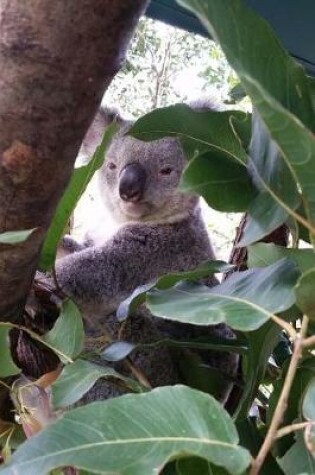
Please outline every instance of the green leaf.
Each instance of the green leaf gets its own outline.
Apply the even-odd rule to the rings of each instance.
[[[1,360],[0,369],[0,377],[3,378],[20,373],[21,371],[14,363],[12,359],[10,350],[8,333],[11,329],[1,325],[0,321],[0,362]]]
[[[263,380],[270,355],[278,341],[281,330],[279,326],[269,320],[259,329],[247,334],[248,346],[248,353],[244,356],[242,365],[243,371],[243,378],[246,383],[240,400],[235,412],[234,416],[238,423],[248,417],[248,413],[257,394],[258,387]]]
[[[176,283],[183,280],[197,281],[204,277],[207,277],[217,273],[227,272],[235,267],[219,260],[216,261],[211,261],[203,263],[192,271],[173,273],[168,274],[161,277],[157,280],[148,284],[146,284],[135,289],[133,293],[119,305],[116,313],[118,320],[122,321],[134,312],[139,305],[145,302],[147,292],[154,287],[161,289],[166,289],[172,286]]]
[[[180,4],[193,11],[200,19],[213,37],[218,40],[230,64],[239,76],[242,84],[268,129],[270,135],[281,151],[282,159],[289,168],[303,195],[306,212],[312,227],[315,219],[315,190],[313,185],[315,180],[315,140],[311,132],[314,128],[314,116],[308,81],[301,66],[297,64],[281,46],[269,25],[248,8],[239,0],[223,0],[219,2],[212,0],[179,0]],[[286,203],[269,188],[267,183],[267,190],[286,212],[292,212]]]
[[[258,243],[248,247],[248,267],[263,267],[272,264],[280,259],[285,258],[292,260],[302,272],[304,272],[314,267],[315,267],[315,254],[313,249],[300,249],[286,248],[270,243]]]
[[[278,461],[285,474],[286,475],[313,475],[315,472],[315,461],[313,457],[308,452],[303,439],[303,432],[296,433],[296,441],[294,444],[286,453],[281,459],[278,459]]]
[[[113,136],[117,130],[117,126],[114,122],[106,129],[101,143],[96,150],[88,164],[79,168],[74,169],[71,179],[59,203],[42,248],[39,266],[40,270],[47,271],[53,267],[55,261],[58,244],[64,233],[71,215],[74,209],[96,170],[100,168],[104,161],[106,151],[110,143]]]
[[[15,231],[11,231],[3,233],[0,234],[0,244],[18,244],[23,242],[27,240],[28,238],[37,228],[32,228],[34,229],[27,230]]]
[[[293,287],[298,276],[295,264],[287,260],[282,260],[270,266],[265,268],[235,273],[220,285],[211,288],[201,285],[184,282],[180,283],[169,289],[162,290],[155,288],[147,293],[147,306],[153,314],[162,318],[200,325],[211,325],[224,322],[233,328],[244,331],[250,331],[258,328],[269,319],[272,314],[281,312],[291,307],[295,301]]]
[[[176,461],[176,475],[226,475],[229,473],[221,467],[216,467],[210,464],[207,461],[197,457],[191,457],[187,458],[183,458]]]
[[[179,104],[155,110],[137,120],[128,133],[141,140],[147,141],[159,139],[168,136],[178,137],[180,140],[184,149],[186,157],[190,159],[207,151],[216,151],[221,153],[240,163],[246,163],[247,159],[246,153],[236,132],[234,128],[235,120],[241,121],[243,134],[244,136],[244,129],[250,130],[250,116],[238,111],[213,111],[199,112],[195,111],[185,104]]]
[[[64,363],[69,363],[70,360],[78,355],[82,351],[84,342],[84,332],[83,323],[80,311],[73,301],[68,299],[63,302],[60,314],[53,328],[43,338],[45,342],[58,351],[58,354]]]
[[[191,192],[201,195],[207,202],[209,206],[219,211],[230,212],[236,212],[245,211],[257,192],[251,183],[246,167],[238,162],[232,160],[225,154],[219,151],[208,151],[190,160],[181,178],[180,189],[185,192]]]
[[[300,201],[300,197],[290,169],[282,158],[278,147],[275,142],[271,139],[269,132],[259,116],[255,112],[253,115],[253,133],[249,151],[250,161],[248,167],[256,187],[260,191],[250,205],[248,209],[247,219],[240,246],[245,246],[262,238],[281,225],[288,217],[289,211],[298,207]]]
[[[60,420],[29,440],[14,453],[9,464],[0,471],[1,475],[42,475],[52,469],[62,466],[73,466],[87,470],[97,474],[145,475],[156,474],[172,458],[195,455],[224,468],[231,474],[242,474],[250,463],[250,455],[246,450],[238,446],[238,435],[230,417],[217,401],[207,395],[183,386],[157,388],[149,393],[124,396],[103,402],[96,402],[69,412]]]
[[[139,385],[131,379],[123,376],[116,372],[114,369],[107,366],[103,366],[87,361],[78,359],[75,362],[64,367],[60,375],[52,386],[52,402],[54,407],[57,408],[70,406],[82,398],[85,393],[89,391],[96,381],[101,378],[115,378],[124,381],[129,388],[139,391]]]
[[[105,360],[110,362],[114,362],[119,361],[127,357],[136,347],[136,345],[126,341],[117,341],[108,345],[105,349],[101,354],[101,358]]]
[[[315,284],[315,268],[313,268],[304,273],[299,279],[295,288],[296,296],[296,302],[298,306],[302,311],[305,314],[312,320],[315,320],[315,296],[314,292]]]
[[[304,397],[302,410],[304,418],[306,419],[315,422],[315,377],[313,377],[308,386]]]

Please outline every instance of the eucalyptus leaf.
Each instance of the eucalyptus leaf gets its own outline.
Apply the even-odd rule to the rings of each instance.
[[[197,281],[204,277],[208,277],[216,273],[228,272],[234,268],[234,266],[226,263],[223,261],[217,260],[203,263],[196,268],[190,271],[171,273],[161,277],[155,281],[136,288],[129,297],[122,302],[119,306],[116,313],[117,318],[121,321],[125,319],[134,312],[139,305],[145,302],[147,292],[154,287],[161,289],[165,289],[171,287],[176,283],[183,280]]]
[[[303,415],[306,419],[314,422],[315,424],[315,377],[313,377],[309,383],[308,387],[307,387],[303,402],[303,406],[302,409]]]
[[[104,161],[106,151],[110,143],[113,136],[117,130],[117,126],[114,122],[106,129],[101,143],[97,148],[90,161],[87,165],[74,169],[71,179],[59,203],[45,239],[41,252],[39,267],[41,271],[48,271],[53,267],[56,256],[58,244],[64,233],[71,215],[74,209],[96,170],[100,168]]]
[[[243,448],[238,445],[238,437],[234,424],[225,410],[210,396],[183,386],[158,388],[148,393],[124,396],[103,402],[97,402],[70,411],[61,419],[30,439],[14,453],[10,462],[0,470],[0,475],[42,475],[54,468],[65,466],[74,466],[96,474],[147,475],[156,474],[169,460],[184,456],[198,456],[218,466],[223,467],[230,473],[235,475],[243,473],[250,463],[250,454]]]
[[[213,37],[218,40],[229,62],[239,76],[242,84],[268,129],[270,136],[277,145],[281,153],[281,160],[297,181],[303,196],[306,212],[312,227],[315,217],[315,190],[313,185],[315,177],[315,141],[312,133],[315,122],[308,80],[301,66],[296,63],[283,48],[269,25],[239,0],[223,0],[219,2],[212,0],[179,0],[180,4],[193,11],[200,19]],[[266,190],[275,201],[283,208],[283,212],[292,214],[292,210],[278,193],[280,187],[273,191],[267,183],[261,178]],[[259,237],[252,234],[245,236],[243,244],[251,242]],[[266,222],[262,222],[266,235],[270,229]],[[292,199],[296,194],[296,189],[292,187]],[[264,218],[265,214],[261,212],[258,217]],[[285,181],[281,180],[281,184],[285,185]]]
[[[296,432],[296,441],[285,454],[282,458],[278,459],[278,462],[285,474],[286,475],[313,475],[315,472],[315,461],[308,451],[305,445],[302,432]]]
[[[64,363],[69,363],[70,360],[78,355],[82,351],[84,342],[84,331],[82,317],[80,311],[73,301],[69,299],[63,301],[62,308],[59,316],[53,327],[43,338],[45,342],[58,351],[58,355]]]
[[[236,161],[244,164],[247,160],[247,155],[237,134],[238,129],[233,127],[233,120],[239,120],[242,125],[242,135],[244,136],[246,128],[249,132],[251,128],[250,119],[250,115],[247,115],[240,111],[196,111],[184,104],[178,104],[176,105],[154,110],[136,121],[128,133],[141,140],[150,141],[170,136],[180,138],[186,157],[190,159],[206,151],[218,151]]]
[[[3,378],[20,373],[21,371],[15,364],[12,359],[10,350],[9,339],[9,335],[10,328],[1,325],[0,321],[0,362],[1,360],[0,369],[0,377]]]
[[[248,258],[247,262],[249,267],[263,267],[271,264],[283,258],[287,258],[295,262],[301,272],[305,272],[315,267],[315,254],[313,249],[301,249],[287,248],[270,243],[258,243],[248,247]]]
[[[169,289],[154,288],[147,293],[147,306],[153,314],[162,318],[200,325],[211,325],[225,322],[234,329],[246,331],[256,330],[268,320],[272,314],[281,312],[291,307],[295,303],[294,287],[298,274],[295,264],[290,261],[284,259],[272,265],[264,268],[235,273],[219,286],[209,288],[200,284],[181,282]]]
[[[28,238],[37,228],[35,228],[28,230],[14,231],[10,231],[3,233],[0,234],[0,244],[12,244],[12,245],[21,243],[27,240]]]
[[[308,316],[311,320],[315,321],[315,295],[314,291],[315,285],[315,268],[313,268],[304,273],[299,279],[296,286],[295,290],[296,294],[296,302],[301,311]]]
[[[139,392],[139,385],[134,381],[118,373],[112,368],[107,366],[103,366],[84,360],[78,359],[75,362],[64,367],[59,377],[52,385],[52,403],[55,408],[66,407],[72,405],[82,398],[83,395],[89,391],[98,379],[103,378],[112,378],[119,379],[125,382],[128,387],[133,390],[137,389]]]
[[[124,341],[119,341],[111,343],[102,351],[101,356],[101,358],[107,361],[112,362],[119,361],[130,355],[129,354],[136,348],[136,345],[132,343]]]
[[[238,162],[232,160],[225,154],[219,151],[209,151],[197,156],[190,161],[185,169],[180,182],[180,189],[185,192],[195,193],[202,196],[207,202],[209,206],[219,211],[230,212],[236,212],[245,211],[256,194],[256,190],[251,183],[246,167]]]

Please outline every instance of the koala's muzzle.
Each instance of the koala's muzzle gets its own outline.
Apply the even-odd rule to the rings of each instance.
[[[121,171],[119,179],[119,193],[121,198],[125,201],[137,202],[142,199],[145,188],[147,175],[145,169],[141,164],[137,163],[132,163],[128,165]]]

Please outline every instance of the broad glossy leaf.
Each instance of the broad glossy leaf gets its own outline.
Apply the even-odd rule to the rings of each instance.
[[[70,406],[82,398],[85,393],[89,391],[97,380],[101,378],[115,378],[124,381],[129,388],[133,390],[137,389],[139,392],[139,386],[131,379],[119,374],[112,368],[107,366],[103,366],[87,361],[78,359],[75,362],[64,367],[60,375],[56,381],[52,386],[52,400],[53,406],[57,408]]]
[[[170,287],[176,283],[183,280],[197,281],[202,278],[210,276],[216,273],[226,272],[233,269],[235,267],[222,261],[218,260],[216,261],[212,261],[206,262],[191,271],[172,273],[162,276],[157,280],[139,287],[126,299],[120,304],[116,312],[117,318],[121,321],[125,319],[134,312],[139,305],[145,302],[147,292],[154,287],[161,289],[165,289]]]
[[[240,246],[245,246],[262,238],[281,225],[288,217],[288,210],[297,208],[300,202],[300,197],[290,169],[282,158],[279,148],[271,138],[268,130],[257,113],[253,113],[253,134],[249,150],[250,160],[248,167],[254,183],[259,192],[248,208],[248,213],[245,227]]]
[[[315,422],[315,377],[313,377],[308,386],[306,390],[306,391],[303,402],[303,407],[302,409],[304,417],[308,420],[313,421]]]
[[[237,408],[234,414],[235,419],[240,422],[247,418],[250,409],[257,394],[257,390],[264,377],[269,358],[274,348],[278,341],[281,330],[279,326],[269,320],[260,328],[247,334],[248,346],[248,351],[242,360],[242,364],[243,378],[246,383]]]
[[[315,268],[313,268],[304,273],[299,279],[296,286],[295,290],[296,294],[296,302],[298,306],[302,311],[305,314],[312,320],[315,321],[315,291],[314,293],[315,285]]]
[[[172,136],[180,138],[182,144],[187,158],[190,159],[208,150],[217,151],[224,153],[232,159],[242,163],[246,163],[247,159],[246,153],[236,132],[238,128],[234,129],[233,119],[239,120],[242,125],[242,136],[246,135],[244,129],[250,130],[250,116],[238,111],[216,111],[198,112],[193,110],[188,106],[183,103],[155,110],[137,120],[128,133],[139,139],[148,141],[162,138],[168,136]]]
[[[303,438],[303,434],[301,431],[296,433],[296,442],[292,446],[281,459],[278,459],[278,462],[286,475],[313,475],[315,472],[315,461],[308,451],[305,445]]]
[[[147,475],[156,474],[172,458],[195,455],[224,468],[231,474],[242,474],[250,463],[249,453],[238,445],[238,436],[232,421],[224,409],[214,399],[207,395],[183,386],[175,386],[156,389],[149,393],[137,395],[128,395],[103,402],[97,402],[75,409],[64,415],[62,419],[55,423],[38,435],[28,440],[13,456],[11,462],[0,471],[1,475],[42,475],[54,468],[62,466],[75,466],[96,474]]]
[[[44,341],[50,345],[54,349],[58,350],[58,354],[64,363],[68,363],[70,359],[74,358],[82,351],[84,342],[84,331],[82,317],[78,307],[70,300],[68,299],[63,302],[60,314],[54,326],[44,337]]]
[[[238,212],[246,210],[249,204],[256,195],[256,190],[251,183],[246,167],[238,162],[232,160],[225,154],[219,151],[208,151],[190,160],[181,178],[180,189],[186,192],[191,192],[202,196],[207,202],[209,206],[219,211],[230,212]]]
[[[258,243],[248,247],[248,267],[263,267],[271,264],[283,258],[287,258],[295,262],[302,273],[314,267],[315,267],[315,254],[313,249],[300,249],[286,248],[269,243]]]
[[[0,323],[0,377],[3,378],[11,375],[15,375],[21,372],[21,371],[14,363],[11,356],[9,343],[9,339],[8,334],[11,329],[5,326],[1,326],[1,321]]]
[[[281,46],[269,25],[257,16],[252,10],[248,8],[239,0],[225,0],[218,2],[214,0],[179,0],[180,4],[192,10],[200,19],[213,37],[219,41],[231,65],[238,74],[245,89],[267,127],[272,138],[277,144],[282,154],[282,159],[289,167],[298,183],[303,195],[307,214],[312,224],[314,219],[315,211],[315,190],[313,185],[315,177],[315,141],[310,130],[314,130],[314,116],[308,81],[302,69],[288,54]],[[273,194],[274,199],[289,212],[285,202],[280,203],[282,197]],[[285,181],[281,179],[281,185],[286,185]],[[297,192],[292,188],[293,193]],[[264,216],[261,212],[260,217]]]
[[[18,244],[23,242],[27,240],[28,238],[37,228],[35,228],[28,230],[14,231],[10,231],[3,233],[0,234],[0,244]]]
[[[291,307],[296,302],[293,288],[298,276],[295,264],[287,260],[282,260],[270,266],[265,268],[235,273],[219,286],[211,288],[201,285],[185,282],[179,283],[172,288],[163,290],[155,288],[147,293],[147,305],[153,314],[162,318],[200,325],[211,325],[224,322],[233,328],[244,331],[249,331],[257,329],[270,318],[271,314],[281,312]]]
[[[58,244],[64,233],[68,222],[75,207],[97,169],[99,169],[103,163],[106,151],[114,134],[117,130],[117,125],[113,123],[106,129],[101,144],[97,147],[93,156],[87,165],[74,169],[71,179],[59,203],[42,248],[40,259],[39,268],[44,271],[50,270],[54,265]]]

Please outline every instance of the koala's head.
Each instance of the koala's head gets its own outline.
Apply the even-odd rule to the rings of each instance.
[[[180,142],[174,138],[167,138],[148,142],[144,142],[127,135],[128,130],[133,123],[125,121],[118,117],[116,119],[119,124],[120,128],[109,147],[105,162],[99,172],[99,181],[100,191],[105,204],[112,213],[116,221],[123,223],[134,221],[161,223],[174,222],[183,219],[196,209],[198,202],[198,196],[180,192],[178,186],[183,169],[185,165],[185,160]],[[100,137],[113,116],[102,110],[97,116],[89,132],[96,136],[96,128],[101,127]]]

